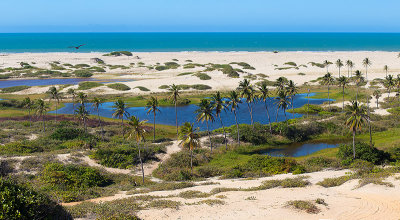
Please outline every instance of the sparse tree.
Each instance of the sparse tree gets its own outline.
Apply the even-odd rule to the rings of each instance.
[[[373,93],[373,95],[376,99],[377,104],[377,108],[379,108],[379,99],[382,95],[381,91],[377,89],[377,91],[376,89]]]
[[[141,121],[135,116],[131,116],[129,119],[128,124],[130,129],[129,130],[128,140],[135,140],[137,145],[138,151],[138,155],[141,166],[142,174],[142,181],[143,185],[145,181],[144,172],[143,161],[141,155],[141,151],[140,144],[142,140],[145,141],[144,133],[145,134],[146,133],[145,124],[148,121],[146,120]]]
[[[124,101],[120,99],[118,99],[114,104],[113,108],[115,109],[113,115],[112,113],[113,118],[119,118],[121,121],[121,128],[123,137],[124,139],[124,125],[123,120],[124,122],[124,117],[130,118],[129,117],[130,115],[128,111],[127,112],[127,107]]]
[[[42,119],[43,127],[43,131],[44,133],[46,129],[45,122],[45,116],[49,108],[47,104],[42,100],[44,99],[38,99],[36,103],[36,109],[35,113],[39,118],[41,117]]]
[[[352,101],[350,105],[347,105],[346,112],[347,117],[348,115],[348,119],[346,121],[346,125],[349,127],[352,132],[353,136],[353,158],[355,159],[356,154],[355,145],[355,140],[356,132],[362,130],[362,127],[369,118],[366,112],[365,106],[361,105],[357,102],[356,101]]]
[[[211,137],[211,136],[209,128],[209,121],[212,122],[214,121],[214,115],[212,110],[213,110],[212,106],[209,100],[203,98],[198,106],[199,108],[194,112],[197,113],[196,120],[199,122],[206,122],[208,135],[209,138],[211,153],[213,148]]]
[[[326,85],[327,85],[328,89],[328,99],[329,111],[331,110],[330,105],[330,84],[331,86],[334,82],[334,79],[331,74],[332,73],[327,72],[329,73],[325,74],[322,80],[323,84]]]
[[[213,108],[215,111],[215,116],[219,118],[221,125],[223,129],[225,146],[227,151],[227,139],[226,134],[225,127],[222,120],[221,115],[222,111],[225,111],[226,105],[226,104],[222,97],[220,92],[218,90],[212,97],[212,104]]]
[[[191,170],[191,174],[193,174],[193,150],[196,148],[200,147],[199,135],[196,133],[198,129],[196,128],[194,128],[194,124],[192,123],[186,122],[181,126],[180,130],[180,134],[179,139],[181,140],[180,144],[184,147],[188,147],[190,151],[190,155],[191,159],[190,162]]]
[[[239,147],[240,145],[240,141],[239,126],[237,118],[237,111],[239,108],[239,104],[242,103],[241,99],[240,99],[238,94],[236,91],[232,91],[229,93],[229,97],[228,106],[229,106],[231,111],[234,113],[236,125],[237,131],[237,140]]]
[[[344,66],[342,60],[340,59],[338,59],[335,64],[336,64],[337,69],[338,67],[339,73],[339,78],[341,75],[341,68]]]
[[[253,87],[251,85],[249,80],[245,79],[239,83],[239,85],[238,89],[240,93],[241,97],[245,98],[249,111],[251,119],[251,124],[253,127],[254,130],[254,124],[252,111],[253,111],[252,105],[255,100],[255,91]]]
[[[156,128],[155,127],[156,116],[157,112],[160,112],[160,109],[158,108],[159,104],[158,103],[158,99],[155,97],[151,96],[146,105],[147,113],[148,114],[153,113],[153,141],[155,141]]]
[[[259,92],[259,94],[258,98],[264,101],[264,103],[266,110],[269,123],[269,126],[270,132],[272,135],[272,126],[269,112],[268,105],[267,101],[269,100],[269,90],[265,81],[264,80],[258,88]]]
[[[30,127],[32,124],[31,111],[34,107],[34,103],[35,105],[34,101],[33,101],[28,97],[23,100],[23,104],[24,108],[26,108],[28,111],[28,115],[30,123]]]
[[[372,65],[372,63],[369,58],[365,58],[363,61],[363,66],[365,67],[366,71],[366,78],[368,81],[368,67]]]
[[[92,101],[92,107],[94,107],[97,112],[97,113],[99,124],[101,128],[102,139],[104,140],[104,131],[102,123],[100,118],[99,111],[100,106],[104,103],[104,99],[100,98],[94,97]]]
[[[174,84],[173,84],[169,86],[168,90],[169,90],[171,94],[169,98],[173,100],[175,107],[176,124],[176,128],[177,136],[179,135],[178,132],[178,125],[177,108],[177,101],[179,97],[180,93],[180,91],[179,87]]]
[[[346,85],[347,87],[348,82],[348,78],[344,76],[342,76],[338,78],[338,84],[342,89],[342,94],[343,108],[342,108],[344,112],[345,107],[344,103],[345,89]]]

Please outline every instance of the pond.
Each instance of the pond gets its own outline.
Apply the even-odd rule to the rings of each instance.
[[[178,123],[179,125],[185,122],[191,122],[195,123],[195,126],[200,128],[200,130],[206,130],[206,123],[196,122],[195,119],[195,111],[198,107],[192,104],[193,105],[178,106]],[[171,105],[166,107],[159,107],[160,111],[156,117],[156,124],[175,125],[175,108]],[[263,124],[268,124],[267,112],[263,102],[254,103],[253,110],[253,115],[254,121]],[[283,111],[279,110],[277,116],[277,107],[274,98],[272,97],[267,101],[269,113],[271,117],[271,122],[280,121],[284,121],[285,117]],[[132,115],[136,116],[141,120],[148,120],[151,124],[153,121],[153,114],[148,115],[145,107],[130,107],[127,111]],[[243,123],[250,124],[251,120],[246,102],[239,105],[239,110],[237,111],[238,121],[241,125]],[[112,116],[114,103],[110,102],[105,102],[99,109],[100,116],[111,118]],[[220,115],[225,126],[230,126],[235,124],[234,114],[227,110]],[[294,108],[298,108],[306,104],[307,104],[307,94],[298,94],[294,100]],[[65,107],[59,109],[57,113],[64,114],[73,114],[73,103],[65,103]],[[309,98],[309,104],[321,104],[325,102],[329,99],[315,99]],[[209,124],[211,130],[222,127],[218,118],[214,122]],[[302,117],[302,114],[296,114],[286,113],[288,119]],[[90,104],[87,104],[87,109],[90,114],[98,114]],[[312,93],[310,96],[316,95]],[[50,113],[56,113],[54,111]]]
[[[280,148],[274,148],[261,151],[258,153],[272,156],[276,156],[297,157],[306,156],[321,150],[331,148],[335,148],[339,146],[340,144],[347,143],[343,140],[336,140],[332,141],[323,141],[299,143],[294,143],[284,147]]]
[[[75,85],[81,83],[79,82],[92,81],[101,81],[116,82],[129,81],[127,80],[118,80],[114,79],[110,80],[103,80],[95,78],[48,78],[46,79],[22,79],[4,80],[0,80],[0,88],[3,88],[17,86],[25,85],[28,86],[42,86],[53,85],[70,84]]]

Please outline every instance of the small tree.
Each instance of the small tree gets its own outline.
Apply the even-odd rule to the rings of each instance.
[[[186,122],[181,126],[180,130],[180,134],[179,139],[181,140],[180,145],[182,145],[184,147],[188,147],[190,151],[190,155],[191,159],[190,162],[191,170],[191,174],[193,174],[193,150],[198,147],[200,147],[199,135],[196,133],[198,129],[194,127],[193,123]]]
[[[356,156],[355,151],[356,153],[355,146],[355,140],[356,132],[362,130],[362,127],[365,122],[369,120],[369,118],[366,111],[364,104],[360,106],[358,102],[357,101],[353,101],[352,100],[351,105],[347,105],[346,114],[348,117],[347,121],[346,119],[346,124],[352,132],[353,136],[353,156],[354,160]]]
[[[146,105],[147,113],[148,114],[153,113],[154,118],[153,123],[153,141],[155,141],[156,128],[155,127],[156,117],[156,113],[160,111],[158,107],[158,102],[157,98],[152,96],[151,98],[150,96],[150,101],[149,99]]]
[[[196,120],[196,121],[201,122],[199,121],[203,122],[206,121],[207,129],[211,149],[211,153],[213,148],[211,137],[211,136],[209,128],[209,121],[212,122],[214,121],[214,115],[212,111],[213,109],[211,104],[209,100],[203,98],[198,106],[199,108],[194,112],[197,113]]]
[[[135,140],[137,145],[138,151],[138,155],[141,166],[142,174],[142,181],[144,185],[145,179],[144,174],[144,170],[143,163],[141,155],[140,142],[143,140],[145,140],[144,134],[146,133],[145,126],[145,122],[146,124],[147,120],[140,121],[136,116],[131,116],[129,119],[128,124],[130,128],[128,139],[129,140]]]

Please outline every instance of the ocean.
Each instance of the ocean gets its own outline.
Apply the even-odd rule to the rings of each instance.
[[[43,52],[105,52],[123,50],[141,52],[165,52],[188,51],[400,51],[400,33],[13,33],[0,33],[0,53]],[[80,45],[85,44],[78,50],[67,47]]]

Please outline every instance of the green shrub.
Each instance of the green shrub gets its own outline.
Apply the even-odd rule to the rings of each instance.
[[[58,140],[66,141],[67,140],[72,140],[78,138],[85,138],[89,137],[89,134],[85,133],[82,129],[73,128],[69,128],[68,127],[64,128],[58,128],[49,136],[52,138]]]
[[[147,88],[142,86],[138,86],[134,88],[137,88],[142,91],[149,91],[151,90]]]
[[[307,212],[308,213],[312,214],[316,214],[320,212],[320,209],[315,205],[312,202],[308,201],[298,200],[295,200],[287,202],[287,206],[292,207],[296,209],[302,210]]]
[[[51,200],[46,196],[37,192],[36,192],[29,188],[21,185],[18,185],[12,181],[0,178],[0,196],[1,200],[0,213],[0,219],[14,220],[21,219],[73,219],[63,208],[55,202]]]
[[[355,144],[356,154],[356,159],[359,159],[364,160],[370,162],[374,164],[381,164],[385,162],[386,161],[390,160],[390,154],[388,153],[371,146],[369,144],[361,142],[359,142]],[[344,162],[342,163],[349,165],[353,160],[353,148],[352,144],[343,144],[339,146],[339,150],[337,156],[339,158]]]
[[[195,84],[191,86],[192,89],[199,90],[208,90],[212,88],[213,87],[207,86],[209,85],[199,84]]]
[[[76,70],[72,72],[76,77],[87,78],[93,76],[93,75],[92,71],[88,70]]]
[[[83,82],[79,83],[78,90],[86,90],[101,86],[103,86],[103,84],[101,83],[96,82],[92,82],[88,81],[89,82]]]
[[[130,87],[124,84],[120,83],[115,83],[111,84],[107,84],[107,87],[117,90],[122,91],[126,91],[130,90]]]
[[[107,71],[103,68],[95,66],[91,67],[88,69],[94,72],[101,73],[101,72],[105,72]]]
[[[202,73],[196,73],[198,74],[194,74],[201,80],[210,80],[211,78],[208,74]]]
[[[0,154],[13,155],[28,154],[38,152],[43,152],[43,148],[39,146],[33,145],[26,141],[22,141],[24,142],[12,142],[4,145],[0,145]]]
[[[131,52],[127,51],[116,51],[106,54],[102,55],[105,56],[124,56],[122,55],[127,56],[133,56],[133,54]]]
[[[239,76],[239,74],[231,67],[233,66],[228,65],[226,67],[225,65],[222,69],[223,74],[225,74],[232,78],[238,78]]]
[[[20,86],[16,86],[4,88],[1,89],[2,94],[3,93],[12,93],[28,89],[30,88],[30,86],[22,85]]]
[[[343,184],[352,178],[349,176],[342,176],[338,177],[330,178],[326,178],[316,184],[322,186],[326,188],[330,187],[334,187],[339,186]]]
[[[271,135],[269,132],[269,127],[261,124],[259,123],[254,123],[254,128],[250,125],[243,124],[239,125],[239,131],[240,129],[239,136],[240,140],[244,142],[248,142],[253,144],[255,145],[266,144],[271,139]],[[236,126],[234,126],[230,134],[231,137],[237,137],[237,131]]]
[[[233,62],[229,64],[236,64],[242,67],[244,68],[242,69],[247,69],[254,70],[256,69],[247,63],[243,62]]]
[[[295,160],[294,159],[279,157],[273,157],[266,155],[252,155],[251,158],[244,167],[248,170],[252,172],[262,172],[263,174],[270,175],[285,173],[291,172],[291,171],[295,170],[298,166]]]
[[[72,67],[78,69],[84,68],[88,68],[91,66],[87,64],[77,64],[74,66]]]
[[[89,188],[96,186],[104,186],[110,183],[110,180],[101,174],[97,169],[90,167],[81,166],[73,164],[64,165],[57,163],[48,163],[44,168],[40,175],[40,179],[45,183],[50,185],[50,187],[57,189]]]
[[[167,85],[163,85],[159,86],[159,89],[168,89],[170,87]]]

